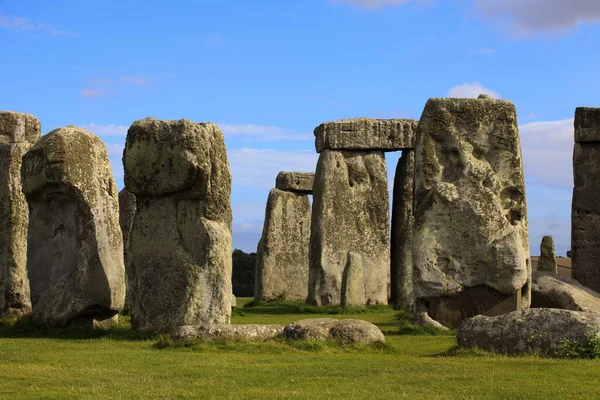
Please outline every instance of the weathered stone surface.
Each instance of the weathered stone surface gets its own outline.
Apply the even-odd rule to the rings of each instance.
[[[351,251],[348,252],[347,262],[342,275],[341,300],[341,304],[343,307],[365,305],[364,274],[364,269],[362,255]]]
[[[574,184],[572,201],[571,224],[572,276],[584,285],[600,293],[600,109],[577,108],[575,115],[575,142],[573,156],[573,168]]]
[[[532,274],[532,295],[531,308],[556,308],[577,311],[596,312],[600,313],[600,294],[582,285],[577,280],[562,276],[549,272],[534,271]]]
[[[40,124],[36,117],[29,114],[6,111],[0,111],[0,258],[0,317],[21,315],[31,311],[30,292],[27,274],[27,246],[28,212],[27,202],[22,192],[21,179],[21,172],[22,156],[40,138]]]
[[[464,321],[457,332],[457,340],[460,347],[470,348],[475,347],[485,350],[512,355],[531,353],[543,355],[549,355],[561,347],[561,341],[565,339],[578,342],[587,342],[591,334],[600,335],[600,314],[547,308],[533,308],[531,309],[511,312],[507,314],[495,317],[477,316]]]
[[[413,297],[413,287],[412,278],[413,274],[412,257],[412,244],[414,219],[413,214],[414,184],[414,150],[404,150],[399,160],[396,168],[393,191],[391,226],[391,300],[393,304],[412,310],[414,302]]]
[[[341,286],[350,251],[362,257],[365,304],[387,304],[389,289],[390,242],[389,237],[389,207],[386,165],[384,153],[379,151],[368,152],[324,150],[320,155],[315,176],[311,225],[309,292],[306,302],[317,305],[339,305],[341,301]]]
[[[575,129],[574,139],[576,143],[600,142],[600,107],[595,108],[591,107],[577,107],[575,111],[574,127]]]
[[[540,249],[541,254],[538,260],[537,267],[537,271],[543,271],[557,273],[557,267],[555,250],[554,245],[554,241],[552,236],[547,235],[542,238]]]
[[[35,116],[30,114],[10,111],[0,111],[0,144],[29,143],[30,146],[34,145],[41,136],[41,125],[39,121]]]
[[[413,251],[413,280],[415,301],[434,319],[448,327],[457,327],[464,318],[479,314],[494,315],[529,307],[531,271],[529,252],[524,180],[515,106],[509,101],[486,99],[449,99],[437,98],[428,100],[417,128]]]
[[[218,127],[211,123],[197,123],[184,119],[176,121],[163,121],[147,118],[133,123],[128,132],[123,159],[125,170],[125,183],[127,190],[136,196],[137,204],[129,245],[128,275],[130,280],[132,325],[136,330],[144,332],[169,332],[179,326],[207,324],[226,324],[230,321],[232,288],[231,281],[232,259],[230,195],[231,181],[223,135]]]
[[[235,295],[233,293],[231,296],[231,305],[232,309],[237,307],[237,299]]]
[[[127,275],[129,255],[129,241],[136,209],[136,199],[134,195],[127,191],[127,189],[122,189],[119,193],[119,222],[122,233],[124,253],[125,270],[126,272],[125,276],[126,288],[127,288],[126,292],[125,303],[123,309],[129,311],[131,302],[129,285],[129,281]]]
[[[372,150],[395,151],[414,147],[414,133],[418,121],[407,119],[391,119],[387,120],[368,118],[355,118],[323,123],[314,130],[316,150],[319,153],[326,149],[335,150]]]
[[[288,191],[300,192],[310,194],[312,194],[313,189],[314,173],[302,172],[290,172],[280,171],[276,178],[276,188],[281,190]]]
[[[122,235],[119,226],[118,196],[117,187],[113,177],[105,145],[98,137],[80,128],[70,126],[55,130],[44,136],[23,156],[22,175],[23,190],[29,206],[29,229],[27,239],[27,266],[30,285],[34,321],[49,326],[63,326],[73,320],[86,318],[100,320],[112,318],[123,306],[125,291]]]
[[[277,189],[272,189],[269,194],[266,209],[262,237],[258,245],[255,274],[255,284],[254,295],[255,299],[271,300],[278,298],[289,300],[306,300],[308,289],[309,259],[310,219],[310,203],[307,195],[302,193],[288,192]]]
[[[385,342],[385,337],[378,327],[368,321],[352,319],[339,320],[331,318],[318,318],[314,319],[306,319],[291,323],[286,326],[283,331],[283,335],[288,339],[301,340],[309,340],[324,341],[328,339],[333,339],[345,344],[350,344],[354,343],[367,344],[379,341]]]
[[[172,336],[177,339],[196,338],[204,340],[225,339],[237,341],[265,341],[280,336],[283,332],[283,326],[275,324],[221,324],[219,325],[208,325],[184,326],[176,328]]]

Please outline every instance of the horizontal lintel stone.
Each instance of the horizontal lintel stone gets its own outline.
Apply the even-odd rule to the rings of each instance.
[[[290,172],[282,171],[277,175],[276,182],[276,188],[281,190],[288,191],[301,192],[311,194],[313,189],[313,183],[315,174],[307,172]]]

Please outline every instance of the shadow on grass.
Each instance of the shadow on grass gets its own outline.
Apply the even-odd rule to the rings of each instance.
[[[385,313],[392,311],[392,306],[382,305],[354,306],[347,307],[337,306],[316,306],[308,305],[300,301],[290,301],[276,300],[270,301],[254,300],[244,305],[242,312],[246,314],[266,314],[273,315],[296,314],[334,315],[364,314]]]

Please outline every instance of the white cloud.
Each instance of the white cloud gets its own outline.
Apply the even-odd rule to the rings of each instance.
[[[569,188],[573,186],[572,165],[574,134],[573,119],[527,123],[519,127],[525,174],[529,178],[546,185]]]
[[[50,24],[37,20],[34,21],[20,16],[8,16],[0,13],[0,28],[13,31],[26,32],[34,32],[54,36],[75,36],[75,34],[58,28]]]
[[[473,0],[472,4],[476,11],[486,18],[499,22],[508,28],[519,33],[530,33],[538,31],[544,32],[553,31],[563,31],[574,28],[583,22],[593,23],[600,22],[600,1],[596,0]]]
[[[250,124],[233,124],[219,123],[218,125],[223,132],[225,137],[242,137],[247,140],[260,141],[289,140],[309,140],[314,138],[313,133],[300,134],[292,132],[284,128],[273,126],[269,126]]]
[[[284,170],[289,171],[296,171],[311,172],[315,171],[318,154],[313,151],[286,151],[270,149],[263,149],[244,148],[228,150],[228,158],[232,175],[232,185],[253,186],[267,188],[274,187],[276,177],[279,172]]]
[[[95,98],[113,94],[119,86],[147,86],[150,84],[150,80],[147,76],[136,74],[131,75],[119,75],[118,78],[112,78],[100,77],[90,78],[85,80],[85,87],[80,92],[80,96],[87,98]]]
[[[112,124],[104,125],[99,125],[93,122],[89,124],[79,125],[79,127],[83,128],[99,136],[127,136],[128,127],[123,125],[116,125]]]
[[[480,82],[474,81],[476,82],[466,83],[452,87],[448,92],[448,97],[457,98],[477,98],[481,94],[488,94],[493,98],[497,99],[501,98],[500,94],[490,89],[483,87]]]
[[[88,98],[95,98],[105,96],[113,93],[113,91],[109,89],[103,88],[83,88],[80,92],[81,97]]]

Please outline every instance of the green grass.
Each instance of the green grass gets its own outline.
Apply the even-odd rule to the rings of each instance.
[[[456,350],[454,333],[421,331],[410,324],[403,312],[386,307],[357,309],[352,313],[343,310],[325,309],[321,315],[314,309],[300,309],[304,314],[289,313],[298,310],[296,303],[255,304],[251,307],[242,307],[250,299],[238,299],[238,315],[233,316],[233,323],[288,323],[299,319],[321,317],[365,319],[374,322],[386,333],[386,345],[342,346],[334,342],[323,343],[274,341],[259,343],[237,343],[225,341],[206,343],[195,341],[172,343],[162,337],[140,336],[130,330],[128,317],[121,317],[120,326],[107,332],[72,329],[53,331],[36,328],[30,321],[0,320],[0,398],[13,399],[29,398],[36,399],[92,398],[177,399],[215,398],[222,399],[281,398],[347,398],[468,399],[494,399],[599,398],[600,360],[543,359],[533,356],[509,357],[474,351]]]

